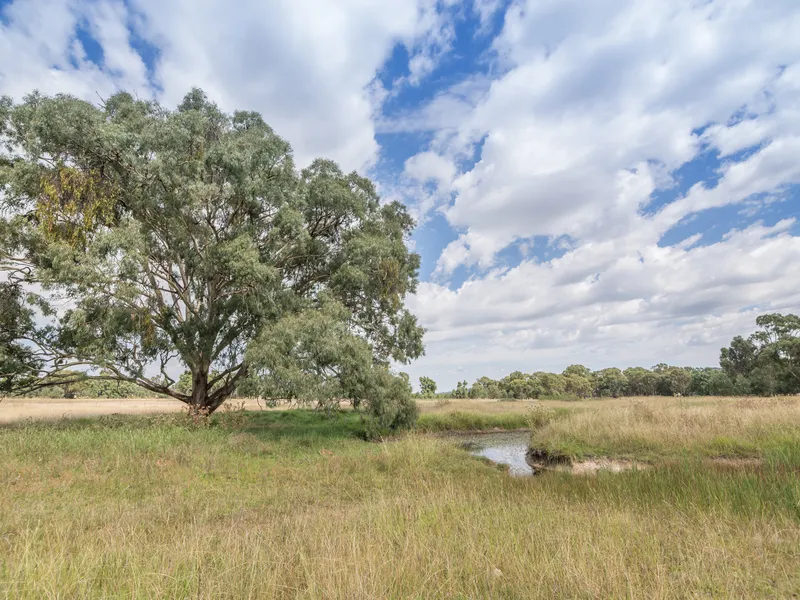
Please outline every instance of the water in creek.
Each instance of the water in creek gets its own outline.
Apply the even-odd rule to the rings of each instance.
[[[529,444],[530,432],[495,432],[479,434],[458,434],[457,442],[463,445],[474,455],[484,457],[496,463],[508,465],[510,474],[516,476],[529,476],[533,474],[533,470],[525,461],[526,454]]]

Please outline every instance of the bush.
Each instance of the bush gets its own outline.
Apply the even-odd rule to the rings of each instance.
[[[406,378],[395,376],[386,369],[377,368],[374,372],[370,396],[359,407],[362,412],[365,431],[368,438],[374,439],[404,429],[412,428],[418,419],[418,408],[412,396],[411,386]]]
[[[736,393],[734,383],[724,371],[717,371],[708,376],[706,393],[711,395],[722,396],[730,396]]]

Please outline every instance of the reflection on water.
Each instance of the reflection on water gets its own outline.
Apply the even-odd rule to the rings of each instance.
[[[533,474],[531,467],[526,463],[525,458],[529,444],[530,432],[499,432],[497,433],[475,434],[462,434],[457,436],[458,442],[466,446],[472,454],[484,457],[496,463],[508,465],[510,474],[517,476],[529,476]]]

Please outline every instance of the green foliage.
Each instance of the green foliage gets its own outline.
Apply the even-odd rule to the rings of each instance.
[[[179,392],[187,395],[191,393],[192,385],[192,375],[191,371],[184,371],[179,377],[178,381],[175,383],[174,388]]]
[[[0,268],[19,284],[44,290],[33,302],[47,319],[39,328],[27,317],[0,338],[0,382],[6,389],[34,391],[54,382],[47,376],[80,364],[90,378],[131,383],[211,413],[239,388],[248,388],[264,396],[330,403],[346,398],[388,408],[388,423],[402,422],[410,409],[397,390],[377,400],[370,396],[392,360],[403,363],[422,355],[422,330],[403,302],[417,286],[418,255],[409,252],[404,242],[415,225],[404,206],[396,202],[382,205],[372,182],[356,173],[345,174],[330,160],[317,160],[300,172],[295,169],[289,144],[275,134],[256,112],[224,114],[197,89],[190,91],[175,112],[120,92],[98,107],[69,96],[28,96],[18,105],[4,99],[0,140],[10,158],[0,165],[3,216],[0,220]],[[177,358],[191,375],[178,383],[168,378],[166,366]],[[48,303],[55,295],[69,300],[71,308],[59,317]],[[23,334],[33,339],[38,364],[17,342]],[[20,298],[1,297],[20,315],[28,314]]]
[[[435,397],[436,393],[437,386],[435,381],[428,377],[423,376],[419,378],[420,388],[420,396],[423,398],[431,398]]]
[[[469,386],[467,381],[461,381],[457,383],[456,390],[453,390],[452,397],[458,399],[466,399],[469,395]]]
[[[543,372],[538,372],[533,374],[534,385],[540,390],[540,394],[548,397],[555,398],[562,396],[566,390],[566,377],[558,374]]]
[[[114,380],[115,379],[101,380],[94,380],[90,379],[83,383],[79,395],[83,397],[98,398],[124,398],[145,397],[152,394],[146,390],[130,382]]]
[[[583,365],[575,364],[569,366],[564,370],[563,375],[566,376],[577,376],[587,378],[591,378],[592,374],[591,370]]]
[[[27,384],[35,374],[40,362],[31,347],[24,344],[23,340],[29,336],[34,329],[33,310],[27,305],[20,285],[15,283],[4,282],[0,284],[0,394],[6,393],[21,385]]]
[[[726,372],[718,370],[713,370],[708,377],[707,386],[705,390],[705,395],[725,396],[735,395],[735,386]]]
[[[800,393],[800,317],[791,314],[783,315],[777,313],[761,315],[755,321],[760,329],[747,338],[736,336],[732,341],[730,347],[721,349],[720,356],[720,365],[734,383],[734,388],[738,391],[748,389],[749,393],[764,395]]]
[[[25,395],[29,396],[53,398],[127,398],[154,397],[153,393],[127,381],[118,381],[111,372],[102,371],[97,378],[90,377],[86,373],[72,370],[64,370],[50,374],[45,381],[45,385]]]
[[[586,398],[592,396],[593,392],[593,385],[591,377],[587,377],[575,374],[565,375],[565,392],[579,398]]]
[[[677,367],[669,367],[660,374],[660,386],[662,391],[662,395],[677,395],[682,396],[687,394],[691,390],[692,377],[691,372],[685,368]]]
[[[720,366],[733,379],[740,375],[748,375],[755,367],[757,347],[753,341],[744,339],[740,335],[733,338],[730,347],[721,349],[720,358]]]
[[[641,367],[633,367],[625,370],[624,374],[628,382],[628,395],[645,396],[656,395],[659,390],[659,386],[660,376],[654,372]]]
[[[391,432],[412,427],[416,422],[419,414],[417,406],[411,396],[411,387],[407,378],[394,375],[385,369],[372,369],[369,393],[364,402],[364,424],[367,437],[372,438],[378,438]]]
[[[628,382],[626,377],[619,368],[608,368],[600,371],[595,374],[596,382],[596,395],[600,397],[618,397],[624,395]]]

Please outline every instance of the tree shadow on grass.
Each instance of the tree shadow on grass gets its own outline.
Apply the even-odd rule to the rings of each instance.
[[[364,439],[364,430],[359,415],[352,411],[344,411],[328,414],[319,411],[304,409],[290,409],[292,410],[254,411],[246,412],[242,424],[236,430],[254,435],[263,440],[285,439],[290,440],[329,440]],[[224,414],[218,423],[224,426]]]
[[[25,430],[68,431],[126,429],[130,430],[160,427],[180,427],[190,429],[202,429],[221,430],[233,433],[248,433],[264,441],[273,440],[299,441],[304,444],[318,441],[364,439],[364,429],[359,415],[353,411],[342,411],[331,413],[307,409],[219,412],[211,417],[209,423],[194,421],[185,414],[128,415],[116,414],[94,417],[67,418],[43,421],[28,420],[0,425],[0,430]]]

